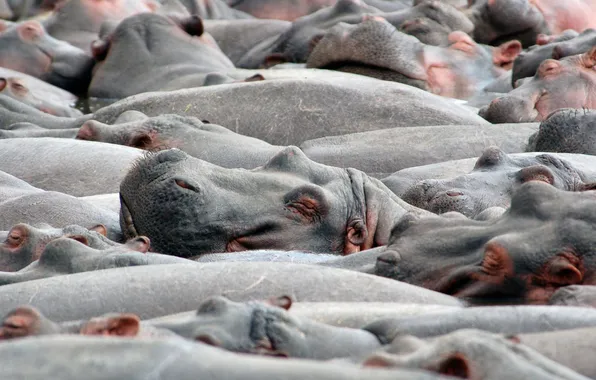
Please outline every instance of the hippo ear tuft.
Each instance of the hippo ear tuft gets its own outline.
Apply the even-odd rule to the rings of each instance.
[[[580,259],[571,253],[566,252],[551,259],[546,265],[546,274],[548,282],[563,286],[580,284],[583,280],[583,276]]]
[[[153,143],[153,139],[151,135],[147,133],[143,132],[140,133],[135,135],[130,139],[130,140],[127,145],[131,147],[134,147],[140,149],[148,149],[152,147]]]
[[[192,36],[201,36],[204,32],[204,27],[202,19],[197,15],[192,15],[192,16],[179,20],[178,22],[181,28],[188,34]]]
[[[439,366],[438,372],[445,375],[467,379],[471,377],[470,371],[470,367],[467,358],[461,353],[455,353],[442,360]]]
[[[273,297],[267,300],[267,304],[268,303],[272,305],[275,306],[288,310],[291,308],[293,302],[291,297],[287,295],[282,295],[284,296],[277,297]]]
[[[138,236],[136,237],[131,239],[126,242],[125,245],[128,249],[139,252],[144,253],[148,252],[148,251],[150,247],[150,240],[148,237],[144,236]]]
[[[107,236],[107,229],[104,224],[99,224],[90,228],[89,227],[89,231],[93,231],[98,233],[104,236]]]
[[[126,313],[128,314],[121,314],[110,317],[101,317],[92,319],[82,326],[80,332],[81,335],[100,335],[123,336],[137,336],[140,328],[140,318],[134,314]]]

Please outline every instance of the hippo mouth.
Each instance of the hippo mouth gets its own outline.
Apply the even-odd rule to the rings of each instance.
[[[124,235],[126,239],[133,238],[139,236],[136,226],[135,226],[133,218],[129,208],[121,194],[120,197],[120,202],[121,206],[120,213],[121,227]]]
[[[277,347],[275,334],[272,334],[273,326],[270,326],[277,320],[277,316],[265,309],[257,308],[252,312],[251,323],[250,338],[255,344],[251,351],[252,353],[265,356],[288,357],[288,353],[281,351]]]

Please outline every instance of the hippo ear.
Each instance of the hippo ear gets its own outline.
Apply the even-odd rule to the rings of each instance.
[[[20,306],[5,316],[0,327],[0,340],[27,336],[35,332],[35,327],[38,325],[42,315],[34,308],[29,306]]]
[[[250,82],[261,81],[265,80],[265,77],[261,74],[258,73],[250,77],[244,79],[243,82]]]
[[[89,227],[89,231],[93,231],[98,233],[104,236],[107,236],[107,229],[104,224],[99,224],[95,226],[90,228]]]
[[[195,341],[201,342],[205,344],[217,347],[221,347],[222,345],[221,341],[219,340],[214,336],[208,333],[201,333],[195,337]]]
[[[149,8],[151,12],[155,12],[158,10],[159,6],[159,5],[156,1],[152,0],[143,0],[143,3]]]
[[[148,251],[150,247],[150,240],[148,237],[144,236],[138,236],[134,238],[129,240],[125,243],[125,245],[128,249],[139,252],[144,253],[148,252]]]
[[[329,206],[324,193],[317,187],[309,185],[305,185],[294,189],[284,196],[284,209],[295,215],[301,221],[308,223],[320,223],[327,217],[329,210]]]
[[[150,134],[145,132],[142,132],[132,136],[127,145],[131,147],[134,147],[140,149],[150,149],[153,145],[153,138]]]
[[[555,180],[553,175],[550,169],[545,166],[541,165],[535,165],[523,168],[517,172],[516,177],[520,183],[525,183],[531,181],[539,181],[544,182],[548,184],[553,185]]]
[[[546,265],[546,279],[548,282],[563,286],[580,284],[583,280],[583,267],[579,258],[572,253],[567,252],[557,256],[550,260]]]
[[[282,295],[284,296],[277,297],[273,297],[267,300],[267,304],[268,303],[272,305],[275,306],[288,310],[290,309],[293,302],[291,297],[286,295]]]
[[[393,364],[389,358],[381,354],[374,354],[365,360],[362,364],[363,367],[367,367],[386,368],[391,367],[394,365]]]
[[[96,40],[91,43],[91,52],[93,57],[97,62],[102,61],[106,58],[111,45],[111,38],[108,38]]]
[[[346,238],[344,249],[344,254],[349,254],[361,251],[361,246],[362,246],[368,237],[368,230],[363,220],[355,220],[350,222],[347,229]]]
[[[79,235],[69,235],[68,238],[79,242],[85,245],[89,246],[89,244],[88,240],[85,236]]]
[[[264,68],[268,68],[276,65],[288,62],[288,61],[285,56],[281,53],[273,53],[266,56],[262,65]]]
[[[596,47],[593,47],[589,52],[585,53],[583,62],[586,68],[593,68],[596,64]]]
[[[449,34],[448,39],[451,44],[448,48],[458,50],[468,53],[473,53],[476,48],[476,43],[467,33],[460,31],[454,31]]]
[[[521,52],[523,48],[521,42],[517,40],[512,40],[502,44],[498,47],[493,49],[493,63],[498,66],[504,67],[510,65]]]
[[[488,242],[485,247],[484,257],[482,263],[482,271],[488,275],[501,277],[514,274],[514,268],[513,263],[506,248],[500,244],[495,242]]]
[[[75,138],[80,140],[95,141],[98,139],[98,132],[95,126],[95,124],[93,120],[92,120],[85,122],[79,129]]]
[[[313,36],[309,42],[309,51],[312,52],[318,43],[324,38],[324,34],[318,34],[314,36]]]
[[[560,62],[556,60],[551,59],[547,59],[541,63],[538,69],[537,74],[540,78],[545,78],[552,77],[557,75],[561,72],[562,66]]]
[[[467,379],[471,378],[471,371],[468,360],[462,353],[455,353],[451,354],[440,362],[438,370],[439,373],[444,375]]]
[[[26,225],[19,224],[15,226],[10,230],[8,235],[4,243],[6,248],[11,249],[16,249],[20,247],[27,239],[29,235],[29,231]]]
[[[192,36],[201,36],[204,32],[204,26],[202,20],[198,15],[194,15],[187,17],[179,17],[175,15],[168,16],[177,24],[188,34]]]
[[[81,328],[80,333],[82,335],[101,335],[124,336],[137,336],[140,328],[140,318],[134,314],[126,313],[128,314],[120,314],[116,316],[95,318],[89,321]]]

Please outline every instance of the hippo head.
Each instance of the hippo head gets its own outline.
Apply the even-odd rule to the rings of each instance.
[[[592,155],[596,154],[596,137],[593,131],[596,126],[596,112],[592,110],[578,109],[561,109],[554,112],[550,115],[540,124],[539,131],[531,138],[531,142],[528,146],[532,151],[549,152],[558,152],[588,154]]]
[[[85,52],[63,41],[58,40],[47,34],[43,26],[38,21],[28,21],[16,24],[0,34],[0,66],[23,72],[46,81],[59,87],[73,92],[82,93],[86,91],[90,78],[93,61]]]
[[[300,321],[286,312],[291,306],[292,302],[290,298],[286,296],[281,297],[264,302],[249,302],[243,303],[233,302],[219,295],[208,299],[200,305],[195,316],[187,322],[157,324],[158,327],[166,328],[186,338],[226,349],[230,351],[271,356],[306,356],[308,337],[300,328]]]
[[[521,186],[515,193],[511,201],[511,206],[503,216],[493,221],[479,221],[438,217],[422,218],[405,217],[394,229],[387,250],[378,257],[375,269],[376,274],[421,286],[460,297],[468,298],[473,302],[491,302],[497,299],[506,300],[519,300],[529,303],[545,303],[553,292],[560,287],[577,284],[591,285],[596,282],[595,270],[596,260],[592,249],[596,233],[596,213],[596,194],[592,191],[579,193],[563,191],[539,181],[532,181]]]
[[[329,30],[326,34],[316,45],[307,62],[307,67],[331,69],[358,73],[382,79],[395,81],[418,87],[437,94],[451,97],[466,98],[476,93],[488,84],[505,73],[505,69],[510,65],[522,48],[518,41],[512,41],[495,48],[478,45],[464,32],[451,32],[448,37],[450,44],[448,48],[425,45],[416,38],[400,32],[382,17],[374,16],[357,25],[339,24]]]
[[[357,170],[335,168],[316,163],[307,158],[297,147],[288,147],[277,154],[266,165],[253,170],[225,169],[192,157],[176,148],[147,155],[135,164],[121,184],[121,226],[126,236],[147,235],[151,240],[154,251],[185,257],[192,257],[206,253],[229,252],[257,249],[305,250],[309,251],[346,254],[384,244],[392,225],[405,213],[404,207],[414,209],[398,198],[380,182]]]
[[[596,108],[596,72],[594,68],[596,64],[596,48],[592,48],[588,53],[567,57],[559,61],[552,59],[548,59],[542,62],[534,76],[526,80],[518,87],[504,96],[494,100],[480,111],[480,115],[492,123],[525,122],[543,121],[551,112],[561,108]]]
[[[525,48],[534,44],[539,34],[548,34],[550,30],[545,20],[543,15],[536,5],[534,1],[528,0],[475,0],[466,12],[467,15],[474,24],[474,38],[478,43],[482,43],[494,45],[508,40],[515,39],[520,40]]]
[[[411,204],[439,214],[454,211],[459,212],[469,217],[475,217],[488,207],[507,207],[512,193],[521,185],[530,181],[542,181],[558,188],[570,191],[578,191],[585,190],[588,185],[583,182],[583,174],[576,169],[569,163],[554,156],[546,154],[524,157],[515,157],[509,156],[495,146],[487,149],[477,161],[473,169],[470,173],[450,179],[426,179],[414,184],[402,194],[402,199]]]

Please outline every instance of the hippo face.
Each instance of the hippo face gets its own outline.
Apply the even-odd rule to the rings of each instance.
[[[596,72],[593,68],[596,64],[596,47],[584,54],[568,57],[558,61],[552,59],[544,60],[533,77],[524,81],[520,86],[501,98],[494,99],[491,104],[480,111],[480,115],[492,123],[525,122],[542,121],[551,113],[561,108],[596,108]]]
[[[330,167],[312,162],[297,147],[290,147],[281,151],[262,167],[249,171],[241,169],[225,169],[192,157],[175,148],[148,155],[133,167],[121,184],[121,225],[127,236],[145,235],[151,239],[153,251],[184,257],[192,257],[207,253],[261,249],[302,250],[331,253],[351,253],[384,243],[385,233],[404,212],[387,188],[357,170]]]
[[[412,186],[402,195],[402,199],[409,203],[436,213],[444,213],[452,211],[457,211],[469,217],[474,217],[489,207],[508,207],[512,193],[521,185],[530,181],[542,181],[561,189],[571,191],[576,191],[585,189],[587,185],[582,181],[583,175],[569,163],[554,156],[545,154],[529,157],[512,158],[497,148],[488,148],[477,161],[472,172],[455,178],[442,180],[429,179],[418,182]]]
[[[465,99],[475,94],[495,79],[503,75],[521,50],[521,45],[516,41],[512,41],[496,48],[487,47],[476,44],[468,35],[462,32],[454,32],[448,35],[450,46],[446,48],[422,44],[418,39],[398,31],[383,18],[374,17],[357,25],[339,24],[330,30],[317,44],[308,59],[307,67],[334,69],[353,72],[388,80],[392,80],[418,87],[440,95]]]
[[[286,311],[291,305],[291,300],[280,298],[283,308],[262,302],[249,302],[243,303],[233,302],[219,295],[206,300],[198,309],[192,321],[162,326],[186,338],[198,341],[223,348],[229,351],[274,356],[305,357],[308,350],[305,333],[300,330],[300,322]]]
[[[593,130],[596,125],[596,112],[592,110],[563,109],[554,112],[544,121],[540,125],[538,133],[534,136],[528,147],[534,151],[549,152],[553,152],[576,153],[594,155],[596,154],[596,135]]]
[[[580,193],[566,192],[540,182],[533,181],[522,186],[513,196],[510,209],[498,220],[486,222],[438,217],[415,220],[407,217],[395,227],[387,251],[378,257],[375,272],[381,275],[461,297],[468,297],[474,302],[483,299],[518,299],[531,303],[544,303],[558,287],[576,284],[594,285],[596,264],[593,250],[595,231],[596,194],[592,191]]]
[[[89,81],[93,61],[81,50],[65,42],[56,39],[48,35],[42,25],[36,21],[27,21],[13,26],[0,34],[0,66],[26,73],[73,92],[84,91]]]
[[[545,20],[543,15],[533,1],[527,0],[475,0],[466,13],[474,25],[474,38],[478,43],[493,44],[503,42],[512,39],[517,39],[521,41],[524,46],[530,46],[534,44],[539,33],[548,34],[550,31]]]

